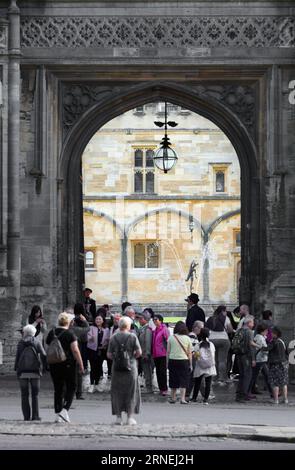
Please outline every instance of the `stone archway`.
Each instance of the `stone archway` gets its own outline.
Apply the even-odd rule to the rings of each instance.
[[[259,249],[262,234],[260,230],[258,168],[255,143],[255,120],[249,118],[248,108],[236,104],[235,97],[242,93],[240,85],[231,85],[228,93],[226,92],[228,85],[221,86],[218,92],[213,93],[209,87],[198,85],[185,85],[177,83],[154,82],[141,84],[130,83],[121,87],[116,83],[103,87],[96,86],[96,99],[83,108],[79,108],[71,123],[65,110],[62,116],[68,119],[61,124],[64,134],[63,146],[60,153],[59,166],[60,174],[64,181],[63,205],[65,210],[60,233],[63,234],[61,247],[68,255],[61,268],[66,296],[65,302],[76,300],[79,296],[83,279],[82,269],[81,224],[82,219],[81,198],[82,192],[79,184],[81,157],[84,149],[94,133],[107,122],[124,112],[152,101],[167,101],[186,108],[201,115],[215,123],[228,137],[235,149],[240,162],[241,172],[241,224],[242,238],[241,243],[242,271],[240,296],[243,301],[251,302],[256,280],[259,275],[261,253]],[[245,87],[244,100],[249,102],[253,97],[249,91],[250,87]],[[67,96],[69,85],[67,84],[62,94],[64,101]],[[63,110],[68,105],[62,104]]]

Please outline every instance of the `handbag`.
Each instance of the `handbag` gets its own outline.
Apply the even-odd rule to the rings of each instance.
[[[175,334],[174,337],[177,341],[179,345],[180,345],[182,349],[185,353],[188,359],[190,359],[189,356],[188,352],[186,350],[181,342],[176,336]]]

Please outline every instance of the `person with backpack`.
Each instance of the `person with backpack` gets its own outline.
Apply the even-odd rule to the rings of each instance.
[[[210,331],[207,327],[201,329],[199,336],[199,349],[196,355],[196,359],[194,371],[194,386],[192,400],[193,402],[197,402],[198,394],[204,377],[205,380],[205,389],[203,399],[203,404],[208,406],[208,401],[211,389],[212,377],[216,375],[215,358],[215,347],[213,342],[209,341]]]
[[[229,337],[233,330],[230,320],[227,315],[227,310],[225,305],[218,306],[213,315],[207,321],[205,325],[210,331],[210,341],[214,344],[216,352],[216,359],[217,379],[219,385],[225,385],[228,380],[227,367],[228,355],[231,344]]]
[[[21,392],[21,402],[23,415],[25,421],[40,421],[38,399],[38,395],[40,387],[40,377],[42,373],[41,359],[46,357],[46,354],[40,341],[37,340],[35,336],[37,331],[35,326],[29,324],[22,329],[23,335],[22,340],[18,343],[15,361],[15,369],[19,381]],[[29,395],[29,389],[31,386],[32,406],[30,406]]]
[[[175,326],[173,335],[168,338],[167,353],[169,376],[169,386],[171,389],[171,397],[168,401],[171,403],[176,403],[176,394],[178,387],[180,390],[180,404],[188,404],[185,398],[186,390],[189,386],[189,376],[192,365],[192,348],[191,341],[188,335],[189,331],[184,322],[178,321]]]
[[[137,425],[136,421],[132,415],[138,414],[140,409],[140,390],[138,380],[138,376],[137,359],[140,358],[142,353],[138,338],[136,335],[130,332],[132,321],[130,317],[124,316],[119,321],[119,330],[110,339],[108,348],[107,357],[112,360],[111,396],[112,415],[116,416],[115,425],[122,425],[122,412],[127,412],[127,425]]]
[[[194,386],[194,379],[193,374],[196,360],[195,356],[196,358],[195,352],[199,351],[199,340],[198,338],[200,334],[201,330],[204,326],[204,323],[198,320],[193,324],[192,332],[189,332],[188,337],[190,338],[192,350],[192,366],[189,377],[189,385],[187,389],[186,390],[186,401],[190,401],[190,396]]]
[[[78,344],[77,338],[73,332],[68,330],[74,318],[73,314],[63,312],[58,315],[58,327],[52,329],[48,334],[46,342],[48,346],[47,351],[47,358],[54,387],[54,405],[56,416],[55,422],[60,423],[70,422],[70,420],[68,412],[71,406],[74,396],[76,388],[76,362],[78,363],[80,374],[84,374],[84,368]]]
[[[258,348],[253,339],[254,316],[249,315],[244,318],[243,325],[235,334],[232,341],[232,349],[237,358],[239,373],[239,379],[236,391],[236,402],[243,402],[248,401],[256,397],[249,392],[252,378],[252,369],[256,364],[255,357]]]

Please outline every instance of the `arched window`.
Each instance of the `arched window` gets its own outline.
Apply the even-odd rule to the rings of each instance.
[[[94,266],[94,252],[89,250],[90,251],[86,251],[85,256],[85,267],[88,268],[93,268]]]
[[[223,171],[220,171],[216,172],[216,192],[225,192],[225,175]]]

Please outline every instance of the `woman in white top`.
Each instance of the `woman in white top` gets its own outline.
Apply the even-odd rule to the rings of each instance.
[[[226,306],[220,305],[215,311],[212,317],[209,318],[206,323],[206,327],[210,329],[210,341],[214,344],[216,351],[216,356],[217,378],[220,384],[224,384],[228,381],[227,372],[227,362],[228,354],[230,347],[230,342],[228,334],[233,332],[233,329],[230,320],[227,316],[227,311]]]
[[[199,335],[199,350],[196,354],[196,362],[194,370],[194,387],[192,401],[196,402],[203,378],[205,378],[205,390],[203,398],[203,403],[208,405],[208,400],[210,393],[211,389],[212,377],[216,375],[215,358],[215,348],[213,343],[209,339],[210,332],[208,328],[203,328]]]

